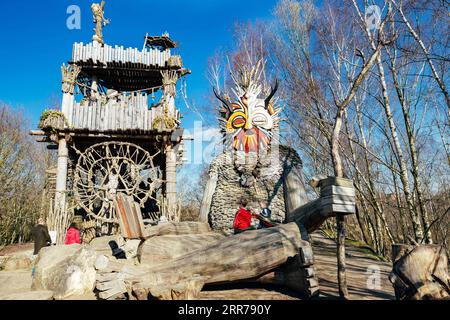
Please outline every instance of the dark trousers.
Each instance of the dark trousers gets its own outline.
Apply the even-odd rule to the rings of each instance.
[[[236,229],[235,227],[234,232],[234,234],[238,234],[249,230],[255,230],[255,228],[253,227],[248,227],[250,228],[242,229]]]

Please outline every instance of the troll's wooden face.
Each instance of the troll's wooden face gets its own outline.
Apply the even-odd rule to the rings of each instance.
[[[261,91],[260,87],[251,87],[245,91],[241,91],[242,95],[240,95],[238,101],[230,103],[220,96],[216,95],[224,104],[226,108],[223,121],[225,126],[225,131],[234,149],[239,151],[243,151],[247,153],[252,152],[257,152],[268,147],[272,139],[273,134],[272,129],[278,125],[278,110],[275,110],[270,100],[276,90],[276,86],[265,100],[259,97]]]

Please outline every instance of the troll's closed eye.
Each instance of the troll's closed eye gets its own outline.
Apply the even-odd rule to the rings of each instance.
[[[251,116],[251,120],[253,125],[256,126],[269,130],[273,127],[273,121],[271,117],[268,113],[264,108],[256,108],[258,109],[254,110]]]

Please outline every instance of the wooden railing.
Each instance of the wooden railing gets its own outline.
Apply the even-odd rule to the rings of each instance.
[[[150,49],[144,48],[141,52],[136,48],[125,48],[122,46],[116,46],[114,47],[106,45],[102,46],[96,43],[90,42],[92,43],[85,44],[81,43],[73,43],[72,62],[77,63],[91,61],[96,64],[102,64],[106,65],[113,62],[120,63],[130,63],[141,64],[154,67],[164,67],[168,61],[171,55],[170,49],[168,49],[161,51],[157,49]]]
[[[149,109],[146,101],[148,96],[138,96],[131,98],[128,103],[122,103],[115,101],[109,101],[104,105],[98,102],[87,105],[80,105],[79,101],[69,106],[66,115],[70,128],[78,130],[84,130],[98,132],[115,132],[135,130],[140,131],[151,131],[156,129],[153,126],[155,119],[163,115],[163,106],[153,107]],[[181,117],[177,109],[174,114],[177,120]]]

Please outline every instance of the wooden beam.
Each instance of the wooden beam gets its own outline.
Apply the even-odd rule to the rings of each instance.
[[[48,135],[42,130],[30,130],[29,134],[33,136],[41,136]]]

